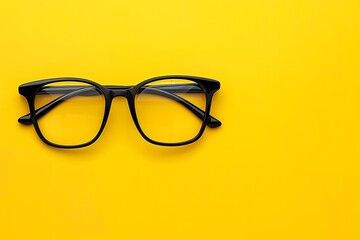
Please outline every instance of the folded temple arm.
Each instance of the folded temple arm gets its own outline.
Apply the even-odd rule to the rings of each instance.
[[[151,86],[143,87],[140,91],[147,90],[143,93],[152,94],[168,98],[177,102],[185,107],[202,120],[204,117],[205,112],[190,102],[174,93],[200,93],[204,91],[196,85],[184,84],[178,84],[174,85],[165,85]],[[35,114],[37,118],[41,117],[61,103],[70,98],[78,96],[95,96],[100,94],[95,87],[71,86],[56,86],[44,88],[37,92],[37,94],[65,94],[46,104],[35,111]],[[210,115],[206,124],[212,128],[219,127],[221,124],[221,122],[215,118]],[[31,117],[30,113],[19,118],[18,121],[19,123],[28,125],[32,124]],[[111,90],[122,90],[127,89],[130,87],[120,86],[105,86]]]

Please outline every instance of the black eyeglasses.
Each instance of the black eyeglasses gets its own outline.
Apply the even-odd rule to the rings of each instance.
[[[178,146],[191,143],[199,139],[205,130],[206,125],[212,128],[220,127],[221,122],[209,114],[213,95],[220,87],[220,83],[215,80],[200,77],[177,75],[154,77],[133,86],[104,86],[89,80],[78,78],[55,78],[36,81],[24,84],[19,87],[19,93],[27,99],[30,113],[19,118],[19,123],[28,125],[33,124],[36,131],[42,141],[51,146],[62,148],[78,148],[87,146],[95,142],[103,131],[109,114],[113,97],[123,96],[127,99],[131,115],[136,126],[141,135],[150,143],[166,146]]]

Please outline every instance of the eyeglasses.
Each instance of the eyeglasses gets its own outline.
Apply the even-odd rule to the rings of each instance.
[[[214,128],[221,126],[221,122],[209,114],[213,95],[220,87],[220,83],[215,80],[200,77],[179,75],[170,75],[151,78],[133,86],[104,86],[89,80],[78,78],[53,78],[26,83],[19,86],[19,93],[26,98],[30,109],[30,113],[19,118],[17,122],[27,125],[33,125],[38,135],[43,142],[53,147],[66,148],[78,148],[87,146],[95,142],[101,134],[107,121],[112,101],[116,97],[126,97],[131,115],[136,127],[144,139],[151,143],[164,146],[178,146],[191,143],[199,139],[207,126]]]

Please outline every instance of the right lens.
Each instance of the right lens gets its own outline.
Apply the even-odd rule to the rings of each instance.
[[[141,129],[146,136],[152,140],[160,143],[175,144],[191,140],[198,135],[204,122],[204,115],[200,116],[195,113],[197,111],[205,111],[206,105],[206,96],[205,92],[200,85],[193,81],[178,79],[168,79],[151,82],[141,87],[135,97],[135,103],[136,115]]]
[[[37,123],[42,134],[49,142],[64,146],[72,146],[84,144],[94,139],[100,129],[104,117],[105,107],[105,98],[101,90],[95,86],[87,83],[72,81],[62,81],[48,84],[37,90],[35,97],[35,110],[37,117]]]

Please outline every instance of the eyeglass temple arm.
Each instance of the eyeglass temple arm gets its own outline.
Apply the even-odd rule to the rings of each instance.
[[[87,96],[96,95],[98,94],[91,94],[89,90],[93,91],[94,93],[94,88],[89,89],[88,87],[79,89],[79,87],[63,87],[59,88],[55,87],[50,87],[52,88],[56,88],[50,92],[46,91],[41,92],[40,90],[38,93],[47,93],[56,94],[67,93],[57,98],[36,110],[35,113],[36,117],[40,118],[48,112],[67,99],[77,96],[80,94],[83,96]],[[32,124],[31,117],[31,113],[30,113],[23,116],[18,119],[18,122],[25,125],[30,125]],[[87,92],[89,93],[84,93]]]
[[[176,101],[177,102],[181,104],[187,108],[193,113],[200,119],[203,119],[204,117],[205,112],[190,102],[183,98],[175,94],[170,93],[170,91],[174,92],[176,90],[174,89],[166,89],[169,91],[163,91],[162,89],[155,87],[148,87],[144,89],[146,89],[146,93],[148,93],[156,95],[163,96]],[[209,118],[206,124],[211,128],[215,128],[221,126],[221,122],[217,119],[209,115]],[[194,93],[200,91],[193,91],[189,91]]]
[[[81,95],[86,96],[96,95],[99,93],[92,88],[89,89],[88,87],[79,89],[79,87],[73,86],[71,87],[67,86],[62,87],[51,87],[51,90],[45,92],[54,94],[67,93],[60,97],[55,99],[47,104],[36,110],[35,114],[39,118],[44,115],[59,104],[69,98]],[[184,106],[194,113],[198,118],[203,119],[205,112],[193,104],[181,97],[175,94],[169,93],[178,91],[180,92],[187,92],[185,89],[189,87],[182,86],[180,85],[168,87],[170,86],[162,87],[163,86],[152,87],[146,87],[147,92],[152,94],[166,97],[176,101]],[[221,122],[215,118],[210,115],[206,124],[211,128],[215,128],[220,126]],[[18,122],[22,124],[28,125],[32,125],[31,117],[30,113],[19,118]],[[108,86],[109,89],[126,89],[129,87],[121,86]],[[164,91],[159,88],[165,88],[168,91]],[[200,92],[198,91],[189,91],[192,92]]]

